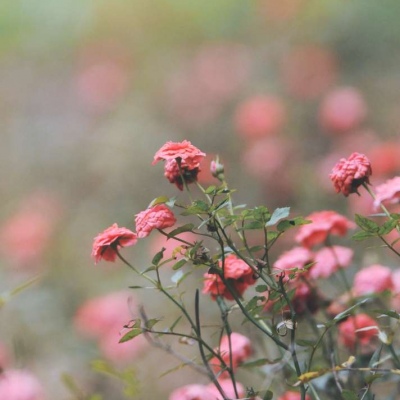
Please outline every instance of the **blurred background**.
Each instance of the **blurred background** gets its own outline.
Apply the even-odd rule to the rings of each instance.
[[[147,207],[152,199],[161,195],[174,196],[178,192],[163,176],[162,164],[151,166],[154,154],[167,140],[180,141],[187,139],[209,155],[198,179],[206,185],[216,183],[208,172],[209,162],[219,153],[231,188],[238,188],[234,201],[252,206],[263,204],[270,208],[291,206],[293,213],[305,215],[315,210],[334,209],[352,218],[355,212],[371,212],[372,201],[363,197],[335,195],[328,175],[335,162],[355,151],[364,153],[372,160],[374,185],[400,173],[400,2],[388,0],[384,4],[371,0],[252,0],[248,1],[142,0],[41,0],[0,1],[0,117],[1,123],[0,180],[2,199],[0,213],[0,292],[4,294],[39,275],[38,281],[3,305],[0,316],[1,364],[6,367],[28,369],[40,380],[49,399],[81,399],[64,381],[86,393],[97,393],[107,399],[124,399],[122,382],[92,370],[90,360],[106,358],[113,366],[121,361],[116,348],[86,336],[76,317],[85,302],[127,289],[136,279],[121,263],[94,265],[90,255],[93,237],[115,222],[134,231],[134,215]],[[144,343],[122,362],[136,371],[132,372],[138,399],[167,399],[170,391],[184,384],[205,381],[188,370],[159,376],[178,363],[158,350],[146,349]],[[147,240],[123,252],[135,265],[146,266],[160,245],[154,232]],[[161,297],[135,291],[132,303],[143,303],[160,316],[170,312],[166,307],[160,315]],[[378,251],[381,262],[392,266],[394,261]],[[90,305],[96,310],[103,310],[99,302]],[[112,312],[122,307],[117,299]],[[121,312],[125,324],[130,317]]]

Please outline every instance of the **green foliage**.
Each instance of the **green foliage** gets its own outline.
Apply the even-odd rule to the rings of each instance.
[[[359,400],[359,398],[356,393],[350,390],[344,389],[342,392],[342,399],[345,400]]]
[[[128,341],[131,340],[137,336],[138,336],[143,332],[141,326],[141,320],[139,319],[137,319],[132,322],[134,322],[132,326],[130,326],[130,331],[125,334],[119,341],[119,343],[123,343]]]

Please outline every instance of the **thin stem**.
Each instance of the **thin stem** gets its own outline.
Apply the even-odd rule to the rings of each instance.
[[[217,379],[209,364],[204,352],[203,343],[199,341],[198,343],[199,347],[199,350],[201,358],[210,378],[224,399],[227,397],[223,389]],[[199,291],[197,288],[195,295],[195,307],[196,331],[197,337],[201,338],[201,326],[200,322],[199,299]]]

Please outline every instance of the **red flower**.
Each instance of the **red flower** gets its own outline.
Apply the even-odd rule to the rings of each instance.
[[[109,261],[114,262],[117,256],[116,250],[122,247],[130,246],[136,244],[137,240],[137,235],[133,232],[128,229],[123,227],[119,228],[116,223],[104,231],[96,236],[94,240],[91,256],[95,259],[95,263],[97,263],[102,259]]]
[[[377,324],[375,320],[366,314],[359,314],[354,316],[351,316],[339,325],[339,339],[346,347],[351,349],[354,348],[355,343],[358,342],[363,346],[368,345],[377,334]],[[356,331],[363,328],[367,328],[368,327],[375,327],[368,330]]]
[[[222,270],[224,279],[229,281],[230,284],[239,296],[242,296],[247,287],[255,283],[254,274],[252,268],[234,254],[231,254],[225,258],[224,266],[220,260],[219,266]],[[203,293],[210,293],[212,298],[215,300],[219,295],[229,300],[234,300],[234,297],[222,280],[221,276],[217,273],[208,273],[204,274],[204,284]]]
[[[143,238],[149,235],[153,229],[162,229],[167,228],[172,226],[176,223],[176,219],[172,211],[168,207],[163,204],[159,204],[155,206],[148,209],[137,214],[135,219],[136,227],[137,234],[139,238]]]
[[[192,145],[190,141],[185,140],[182,142],[175,142],[169,141],[157,151],[154,157],[153,165],[157,163],[158,161],[163,160],[167,161],[172,160],[180,159],[182,163],[185,163],[188,168],[193,169],[198,167],[201,160],[207,155],[201,151],[196,147]]]
[[[369,184],[369,176],[372,175],[372,170],[370,160],[363,154],[353,152],[348,159],[342,158],[334,167],[331,174],[329,175],[333,183],[337,193],[342,192],[346,197],[352,193],[358,193],[357,189],[361,185],[365,183]]]
[[[348,229],[351,229],[355,227],[354,223],[343,216],[334,211],[328,210],[326,211],[319,211],[311,214],[305,219],[312,220],[311,224],[301,226],[298,233],[295,238],[297,242],[301,243],[304,246],[310,248],[315,245],[322,243],[327,239],[328,235],[336,235],[343,236],[347,233]]]
[[[182,142],[168,142],[157,151],[154,157],[153,165],[159,161],[162,160],[166,161],[164,169],[164,175],[170,182],[175,184],[181,191],[183,188],[183,182],[191,183],[197,180],[197,175],[200,171],[200,163],[206,155],[196,147],[191,144],[191,142],[185,140]]]

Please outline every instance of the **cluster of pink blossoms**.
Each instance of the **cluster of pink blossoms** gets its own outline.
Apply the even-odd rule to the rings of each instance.
[[[120,248],[135,245],[138,238],[145,238],[155,229],[160,230],[171,227],[176,224],[176,219],[172,211],[164,204],[157,204],[135,215],[136,233],[126,228],[114,224],[95,237],[92,249],[92,256],[97,264],[102,259],[113,262],[116,260]],[[200,170],[200,163],[206,155],[188,141],[184,140],[183,142],[173,142],[169,141],[156,152],[153,163],[154,164],[161,160],[166,161],[165,168],[165,175],[171,183],[175,183],[181,191],[183,188],[183,182],[192,183],[197,179],[197,175]]]

